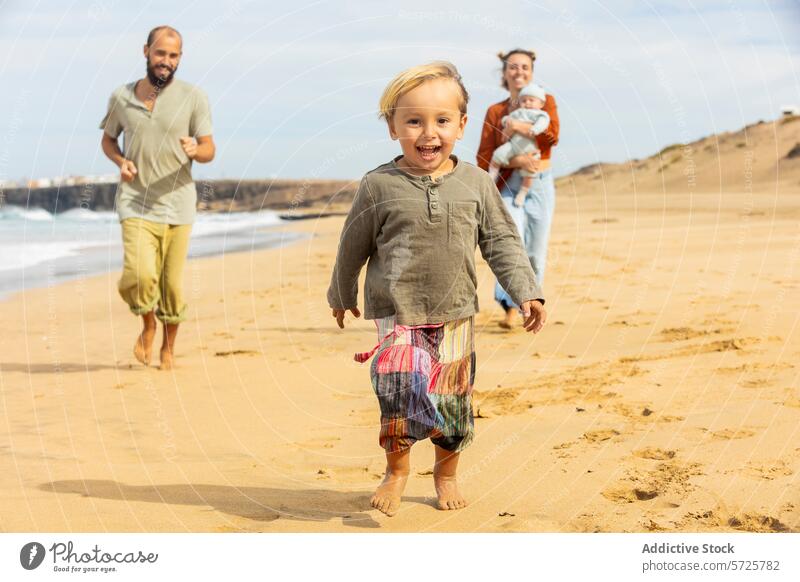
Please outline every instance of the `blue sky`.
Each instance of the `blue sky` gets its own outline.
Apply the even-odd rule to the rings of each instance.
[[[211,165],[195,167],[196,177],[226,178],[356,178],[400,152],[375,114],[379,95],[390,78],[404,67],[442,58],[456,63],[471,94],[467,132],[456,152],[473,162],[485,108],[507,96],[499,85],[500,64],[496,52],[518,46],[537,50],[535,80],[556,96],[562,123],[561,140],[554,157],[558,175],[598,161],[618,161],[650,155],[666,145],[738,128],[761,119],[774,119],[784,104],[800,104],[800,3],[731,0],[723,2],[636,1],[582,2],[548,0],[475,2],[470,0],[426,2],[328,1],[264,2],[233,0],[175,2],[69,1],[0,1],[0,111],[0,179],[105,173],[115,170],[99,149],[101,133],[97,128],[113,88],[142,76],[145,67],[141,51],[148,29],[167,22],[184,34],[184,54],[178,77],[202,87],[209,95],[219,156]]]

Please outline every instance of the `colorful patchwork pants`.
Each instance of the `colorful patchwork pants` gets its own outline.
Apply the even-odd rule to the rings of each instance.
[[[380,445],[388,452],[396,452],[409,447],[419,440],[430,438],[433,443],[449,451],[460,452],[470,444],[474,436],[474,421],[472,409],[472,391],[475,377],[474,326],[473,317],[437,324],[414,326],[395,325],[395,316],[377,320],[379,343],[373,351],[356,355],[356,361],[364,362],[375,353],[371,366],[371,380],[380,405],[381,415]]]

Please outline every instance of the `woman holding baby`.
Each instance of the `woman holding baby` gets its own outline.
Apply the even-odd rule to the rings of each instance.
[[[488,171],[495,155],[495,151],[516,135],[530,139],[534,144],[534,150],[514,156],[500,169],[496,182],[504,203],[511,214],[524,240],[525,248],[539,284],[543,283],[547,254],[547,247],[555,203],[555,189],[551,166],[551,149],[558,143],[559,121],[555,99],[551,94],[546,94],[541,110],[549,116],[549,124],[543,131],[534,124],[509,115],[519,107],[519,95],[525,88],[532,84],[535,55],[533,51],[515,49],[498,55],[502,63],[502,85],[509,93],[509,98],[489,107],[485,116],[476,165]],[[495,289],[495,298],[505,310],[506,315],[500,326],[510,330],[518,307],[498,282]],[[527,179],[523,174],[533,175],[531,187],[515,201]]]

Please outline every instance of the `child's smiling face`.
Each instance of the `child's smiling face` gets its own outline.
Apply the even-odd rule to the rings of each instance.
[[[442,173],[442,169],[447,168],[450,162],[449,157],[457,140],[462,138],[467,117],[461,114],[459,107],[459,87],[452,79],[434,79],[424,83],[400,97],[397,102],[394,114],[388,123],[391,137],[400,141],[403,157],[404,166],[414,173],[425,175]]]

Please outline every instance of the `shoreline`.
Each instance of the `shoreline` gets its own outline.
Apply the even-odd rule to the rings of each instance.
[[[116,242],[108,245],[82,248],[74,255],[44,261],[18,270],[0,271],[0,302],[6,300],[13,295],[27,290],[53,287],[64,283],[120,270],[122,266],[123,252],[122,245]],[[272,226],[261,227],[254,231],[244,230],[195,237],[191,239],[187,260],[192,261],[200,258],[229,255],[234,253],[249,252],[292,244],[302,239],[303,235],[290,234],[287,240],[284,234],[285,223]]]

